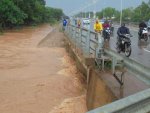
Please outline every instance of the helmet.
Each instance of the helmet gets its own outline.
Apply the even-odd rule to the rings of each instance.
[[[124,27],[125,27],[125,23],[122,23],[121,26]]]
[[[109,20],[105,20],[104,24],[105,22],[107,25],[108,21]]]

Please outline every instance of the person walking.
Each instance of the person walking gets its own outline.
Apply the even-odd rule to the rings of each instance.
[[[67,20],[65,18],[63,21],[63,31],[65,31],[67,24]]]

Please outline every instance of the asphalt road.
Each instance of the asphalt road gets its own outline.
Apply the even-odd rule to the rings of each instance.
[[[138,29],[130,28],[130,31],[133,36],[132,38],[131,36],[131,42],[132,52],[130,58],[148,67],[150,67],[150,46],[149,48],[150,44],[150,39],[146,42],[143,40],[139,40],[138,37]],[[110,48],[114,50],[116,50],[115,48],[116,46],[117,28],[115,28],[114,35],[115,36],[111,37],[110,43],[108,44],[110,44]]]

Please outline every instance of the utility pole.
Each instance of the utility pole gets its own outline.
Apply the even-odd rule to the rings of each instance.
[[[121,1],[121,9],[120,20],[120,26],[122,23],[122,9],[123,7],[122,0]]]
[[[89,12],[89,18],[91,18],[90,11]]]
[[[148,2],[149,8],[150,6],[150,0]]]
[[[93,18],[96,19],[96,11],[93,11],[93,15],[94,13]]]
[[[85,12],[85,19],[86,17],[86,10]]]
[[[93,18],[96,19],[96,1],[98,0],[93,0],[94,8],[93,14],[94,14]]]

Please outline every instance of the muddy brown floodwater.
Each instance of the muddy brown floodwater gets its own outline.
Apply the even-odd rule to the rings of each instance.
[[[48,25],[42,25],[34,28],[28,27],[20,30],[8,31],[4,33],[5,34],[0,36],[0,113],[84,113],[87,111],[85,99],[85,93],[86,93],[84,80],[81,75],[76,68],[74,63],[72,59],[70,59],[63,46],[63,40],[64,36],[62,32],[61,34],[56,26],[56,28],[51,27]]]

